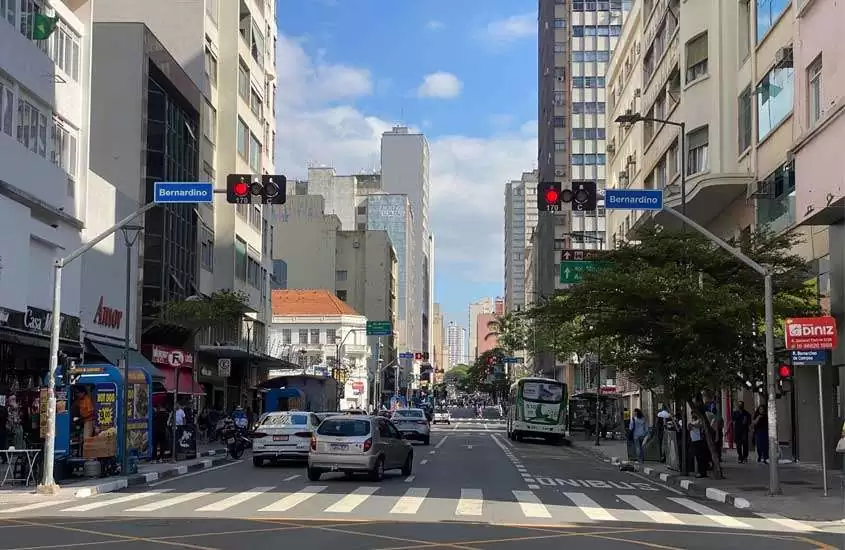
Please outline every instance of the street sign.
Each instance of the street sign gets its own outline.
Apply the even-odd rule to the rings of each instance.
[[[792,350],[791,353],[792,364],[796,366],[819,365],[825,365],[827,358],[827,354],[826,350]]]
[[[226,377],[230,376],[231,372],[231,359],[226,358],[218,359],[218,376],[222,377]]]
[[[561,249],[561,262],[576,261],[591,261],[605,259],[610,255],[611,251],[601,250],[590,250],[568,249]]]
[[[213,203],[213,184],[208,182],[154,182],[154,202],[159,204],[176,203]]]
[[[605,189],[605,209],[652,210],[663,210],[663,191],[659,189]]]
[[[412,352],[407,352],[405,353],[400,353],[399,356],[400,359],[413,359],[415,354]]]
[[[516,364],[520,362],[520,359],[516,357],[504,357],[502,361],[506,364]]]
[[[791,318],[785,320],[785,347],[789,350],[825,350],[834,349],[837,344],[836,320],[830,316],[821,316],[808,318]]]
[[[387,336],[392,335],[392,325],[390,321],[367,321],[366,327],[366,331],[367,335],[374,336]]]
[[[582,279],[582,273],[589,271],[594,271],[603,265],[605,262],[589,261],[565,261],[560,263],[560,283],[565,284],[572,284],[580,282]]]

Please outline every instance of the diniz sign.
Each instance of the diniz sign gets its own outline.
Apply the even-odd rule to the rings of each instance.
[[[115,309],[105,305],[104,299],[101,295],[93,321],[97,325],[105,328],[116,329],[120,328],[124,312],[121,310]]]
[[[185,367],[186,368],[193,368],[193,354],[184,351],[180,349],[154,345],[151,350],[151,361],[156,364],[173,368]]]
[[[800,318],[785,319],[785,347],[789,350],[831,350],[837,347],[837,330],[835,318],[829,316],[822,317]]]

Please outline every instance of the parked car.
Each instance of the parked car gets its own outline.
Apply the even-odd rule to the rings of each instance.
[[[260,421],[256,428],[253,441],[253,462],[256,467],[264,466],[265,461],[285,461],[294,460],[303,461],[307,460],[312,436],[321,422],[316,413],[295,411],[269,412]]]
[[[407,409],[398,409],[394,411],[391,420],[400,431],[404,439],[420,441],[425,445],[430,445],[430,425],[422,409],[414,408]]]
[[[432,421],[433,424],[441,423],[445,423],[450,424],[451,418],[449,411],[445,408],[439,408],[434,410],[434,417]]]
[[[376,416],[332,416],[322,422],[312,437],[308,459],[307,475],[309,480],[318,481],[325,472],[342,472],[349,477],[357,473],[367,473],[373,481],[382,481],[386,470],[400,469],[403,476],[411,475],[413,467],[413,449],[410,443],[404,440],[401,433],[389,420]]]

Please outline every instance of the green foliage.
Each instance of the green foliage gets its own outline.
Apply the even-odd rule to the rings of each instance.
[[[191,299],[160,304],[160,324],[181,327],[196,332],[212,327],[235,328],[248,310],[248,296],[243,291],[221,290],[213,293],[209,296],[201,299]]]
[[[466,391],[468,386],[469,366],[465,364],[458,364],[444,374],[444,384],[454,384],[459,391]]]
[[[524,349],[526,342],[526,327],[522,317],[510,312],[503,315],[499,316],[488,324],[489,333],[485,336],[485,340],[495,338],[499,347],[512,354],[515,351]]]
[[[507,385],[507,379],[496,380],[491,384],[487,382],[488,377],[493,374],[494,366],[503,364],[504,357],[508,356],[506,350],[500,346],[496,348],[483,352],[469,368],[467,372],[467,386],[469,391],[477,391],[493,393],[497,390]]]

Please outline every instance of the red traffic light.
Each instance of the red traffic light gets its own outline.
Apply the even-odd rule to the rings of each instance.
[[[241,197],[245,197],[249,192],[249,186],[246,182],[240,181],[233,186],[233,192],[236,196]]]
[[[545,191],[544,197],[547,204],[557,204],[560,198],[560,195],[557,189],[550,188]]]
[[[779,366],[779,371],[778,371],[780,378],[791,378],[792,376],[792,369],[791,365],[783,364]]]

